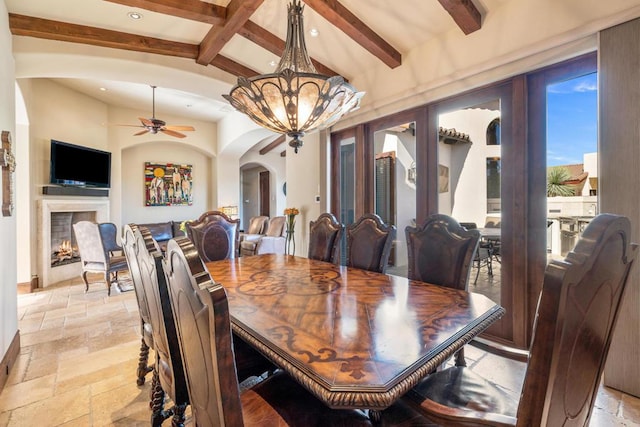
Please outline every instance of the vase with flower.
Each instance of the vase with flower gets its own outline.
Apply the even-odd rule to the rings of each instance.
[[[299,210],[294,207],[292,208],[287,208],[284,210],[284,214],[286,217],[286,232],[285,249],[285,253],[289,255],[295,255],[295,240],[294,236],[295,228],[296,217],[299,213]]]

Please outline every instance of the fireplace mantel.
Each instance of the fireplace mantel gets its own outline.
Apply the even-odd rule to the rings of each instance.
[[[109,222],[109,199],[96,200],[95,198],[85,199],[60,199],[44,198],[38,201],[38,251],[37,268],[40,279],[39,283],[42,288],[58,282],[81,276],[81,267],[80,263],[75,263],[52,267],[51,264],[51,212],[95,212],[96,222]]]

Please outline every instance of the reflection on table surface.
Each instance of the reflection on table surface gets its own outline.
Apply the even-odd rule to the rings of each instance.
[[[483,295],[453,290],[400,277],[370,272],[292,256],[269,254],[207,263],[212,278],[222,284],[227,291],[234,331],[290,374],[331,407],[345,407],[381,409],[389,405],[464,344],[500,317],[505,310]]]

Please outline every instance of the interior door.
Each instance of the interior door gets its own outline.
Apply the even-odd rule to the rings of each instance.
[[[262,171],[259,176],[260,196],[260,216],[270,216],[270,171]]]

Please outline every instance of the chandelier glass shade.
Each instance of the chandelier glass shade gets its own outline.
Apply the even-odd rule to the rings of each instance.
[[[346,113],[358,107],[364,92],[358,92],[340,76],[327,76],[318,74],[307,53],[305,45],[302,14],[303,10],[299,0],[294,0],[288,6],[288,25],[285,49],[279,64],[275,72],[249,78],[239,77],[237,85],[233,87],[229,95],[224,95],[234,108],[245,114],[259,125],[280,134],[285,134],[293,139],[289,143],[297,153],[302,143],[302,137],[307,132],[320,127],[328,127],[336,122]]]

